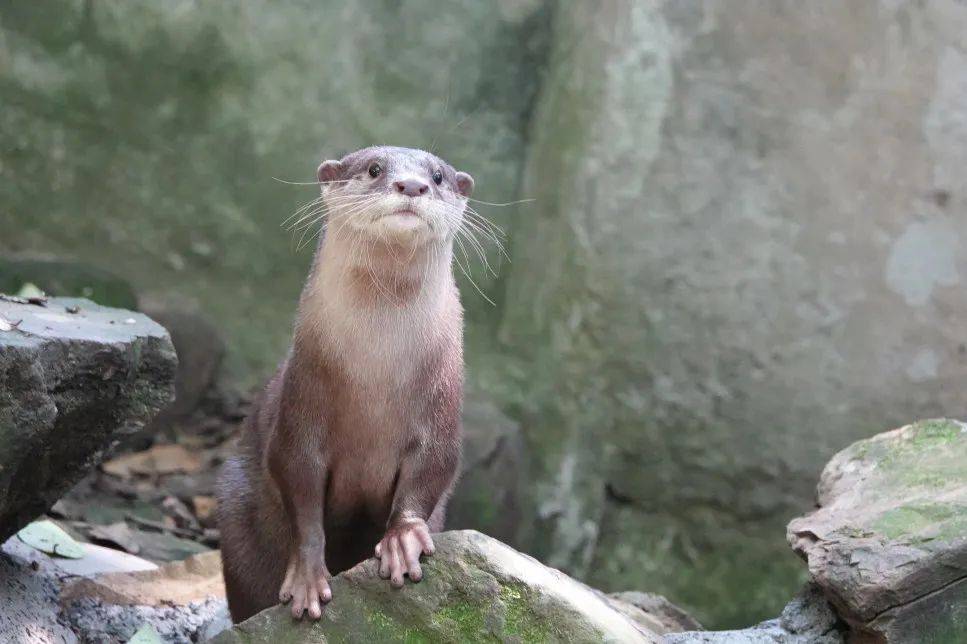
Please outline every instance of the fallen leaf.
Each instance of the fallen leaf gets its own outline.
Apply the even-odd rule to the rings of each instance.
[[[213,516],[216,506],[216,501],[213,496],[201,495],[192,497],[192,503],[195,514],[200,522],[204,524],[208,523]]]
[[[143,624],[128,641],[128,644],[163,644],[163,640],[151,624]]]
[[[182,501],[176,497],[169,495],[162,500],[162,508],[168,516],[165,518],[172,518],[175,526],[196,531],[200,531],[201,527],[197,519]]]
[[[19,539],[32,547],[43,552],[67,558],[76,559],[84,557],[84,549],[68,533],[54,523],[48,520],[42,520],[29,524],[17,533]]]
[[[205,465],[202,456],[196,452],[192,452],[177,444],[166,444],[154,446],[145,451],[122,455],[104,463],[102,467],[104,472],[122,478],[129,478],[135,475],[150,476],[177,473],[193,473],[198,471]]]
[[[100,542],[111,544],[122,550],[131,554],[138,554],[141,548],[134,533],[128,525],[124,521],[106,525],[96,525],[91,528],[88,535],[91,539]]]
[[[41,289],[31,282],[25,282],[17,294],[18,297],[26,299],[28,303],[35,304],[45,305],[47,300],[47,296]]]
[[[23,320],[11,321],[0,315],[0,331],[10,331],[18,328]]]

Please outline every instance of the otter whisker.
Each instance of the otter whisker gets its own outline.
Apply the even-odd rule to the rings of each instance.
[[[316,218],[301,227],[303,229],[296,252],[300,251],[305,244],[318,236],[326,227],[325,223],[320,227],[319,231],[306,239],[306,234],[318,221],[327,219],[330,213],[329,204],[324,204],[321,210],[321,214]],[[370,196],[356,199],[349,203],[350,207],[341,206],[340,214],[345,212],[347,216],[364,209],[379,199],[377,196]]]
[[[495,207],[505,207],[513,205],[528,203],[536,201],[536,198],[528,198],[506,202],[498,203],[485,201],[467,197],[466,199],[472,202]]]
[[[321,195],[302,205],[284,220],[281,225],[284,226],[293,219],[299,216],[308,209],[311,209],[322,202],[322,197]]]
[[[460,262],[458,257],[454,255],[454,260],[464,275],[476,291],[489,303],[493,306],[496,306],[494,302],[483,292],[473,279],[467,269]],[[456,240],[459,246],[463,251],[466,259],[466,252],[461,241],[457,238]]]
[[[298,209],[283,222],[283,225],[287,223],[294,218],[302,214],[307,210],[312,209],[319,204],[328,203],[343,203],[355,200],[366,195],[351,195],[332,195],[328,197],[321,195],[302,206]]]
[[[486,255],[486,253],[479,241],[468,231],[462,229],[458,232],[464,236],[464,237],[474,250],[480,260],[486,271],[497,277],[497,274],[490,265]],[[459,234],[457,238],[459,240]]]
[[[297,185],[301,186],[316,185],[330,184],[341,183],[347,183],[353,180],[352,179],[340,180],[336,180],[324,182],[319,181],[309,182],[294,182],[282,179],[275,177],[270,177],[274,180],[280,183],[291,185]]]
[[[371,205],[380,199],[378,196],[369,196],[369,197],[358,199],[352,202],[349,207],[341,206],[337,213],[342,221],[342,226],[346,225],[352,219],[358,215],[366,212]],[[317,237],[327,228],[328,221],[321,226],[319,231],[309,239]],[[331,210],[327,210],[320,219],[326,219],[331,215]]]
[[[496,235],[502,237],[506,237],[506,235],[502,228],[494,223],[490,220],[468,205],[465,207],[465,211],[471,218],[480,223],[489,230],[490,230]]]

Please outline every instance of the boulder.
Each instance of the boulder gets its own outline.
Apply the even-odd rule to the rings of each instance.
[[[818,587],[811,584],[805,587],[783,610],[780,617],[763,622],[749,628],[724,631],[692,631],[669,634],[663,640],[664,644],[842,644],[844,640],[840,621]]]
[[[377,576],[375,560],[370,559],[333,578],[333,600],[318,623],[293,621],[287,607],[274,606],[223,633],[213,641],[223,644],[238,642],[404,641],[411,642],[560,642],[659,642],[658,634],[634,622],[612,606],[604,595],[476,531],[450,531],[435,536],[436,554],[426,559],[424,580],[397,591]]]
[[[839,446],[940,409],[963,409],[967,361],[959,352],[967,303],[967,251],[962,222],[967,200],[967,113],[963,71],[967,62],[967,4],[953,0],[919,3],[873,0],[838,2],[618,1],[555,4],[551,51],[531,123],[520,198],[528,198],[508,231],[512,260],[504,272],[501,335],[523,368],[517,406],[531,456],[527,474],[537,510],[527,551],[599,587],[645,587],[678,598],[708,624],[740,626],[777,613],[800,584],[798,564],[776,537],[810,499],[816,474]]]
[[[857,442],[837,454],[824,469],[818,488],[818,509],[789,523],[787,536],[792,548],[806,560],[812,577],[856,634],[857,641],[888,642],[934,641],[967,641],[967,424],[952,420],[925,420]]]
[[[174,401],[159,413],[145,430],[146,434],[170,429],[172,425],[184,420],[199,408],[207,396],[213,394],[220,371],[226,347],[219,328],[203,314],[186,305],[154,300],[141,301],[141,309],[153,319],[161,324],[168,330],[179,359],[175,383],[176,395]]]
[[[13,537],[0,547],[0,642],[58,643],[89,642],[120,644],[130,641],[139,630],[153,631],[158,638],[138,641],[162,641],[180,644],[204,641],[229,625],[218,553],[212,552],[160,567],[137,557],[83,543],[84,554],[78,559],[66,559],[46,554]]]
[[[47,509],[101,459],[107,449],[118,439],[138,429],[171,399],[177,359],[166,330],[145,316],[125,310],[102,307],[83,299],[56,298],[34,305],[7,296],[0,300],[0,540],[5,539]]]
[[[625,591],[607,595],[613,606],[638,623],[660,634],[699,630],[703,629],[701,624],[686,612],[662,596],[657,594],[637,591]]]
[[[524,449],[520,426],[501,411],[499,407],[478,388],[471,386],[467,392],[463,410],[463,455],[459,480],[447,509],[447,526],[451,529],[475,529],[517,547],[521,524],[528,518],[522,510],[522,499],[526,498]]]

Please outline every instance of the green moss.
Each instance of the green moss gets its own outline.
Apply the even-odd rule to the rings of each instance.
[[[929,504],[912,504],[889,510],[883,513],[872,526],[877,532],[892,540],[905,539],[913,541],[924,541],[937,539],[948,540],[961,536],[967,531],[967,508],[958,505],[943,503],[931,503]]]
[[[451,625],[447,630],[451,630],[462,641],[479,641],[487,636],[487,632],[481,608],[466,601],[459,601],[446,606],[435,614],[436,621],[442,622],[444,626]]]
[[[941,419],[923,421],[913,424],[905,440],[868,440],[854,447],[856,456],[877,463],[877,477],[881,482],[872,484],[892,496],[897,488],[909,489],[919,487],[936,490],[954,485],[959,481],[967,480],[967,439],[960,424],[954,421]]]
[[[368,604],[362,603],[360,607],[370,628],[369,634],[375,639],[382,642],[401,642],[405,644],[429,644],[432,640],[418,628],[408,624],[396,617],[389,614],[376,604]]]
[[[932,419],[918,422],[914,424],[912,428],[915,433],[915,437],[911,440],[911,444],[918,447],[949,443],[961,436],[963,434],[963,430],[960,424],[954,421],[946,419]]]
[[[521,588],[511,585],[501,587],[500,598],[505,607],[504,628],[506,633],[517,637],[524,643],[538,643],[550,641],[552,633],[549,623],[534,613]]]

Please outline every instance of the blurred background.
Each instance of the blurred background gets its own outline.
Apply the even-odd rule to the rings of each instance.
[[[245,396],[271,373],[289,342],[293,312],[313,249],[280,224],[317,190],[275,181],[312,182],[318,162],[376,143],[429,148],[476,178],[476,198],[489,202],[533,202],[476,208],[506,231],[509,262],[490,249],[496,277],[471,257],[471,274],[492,305],[460,274],[467,319],[467,471],[454,503],[450,526],[479,528],[606,591],[633,589],[663,593],[711,627],[743,626],[776,614],[804,579],[784,540],[784,523],[810,507],[820,469],[833,453],[855,440],[920,417],[964,415],[967,368],[967,252],[961,243],[967,209],[967,5],[956,0],[815,2],[461,0],[246,2],[48,0],[0,4],[0,291],[43,290],[146,311],[171,329],[182,360],[178,400],[156,430],[169,432],[200,406]]]

